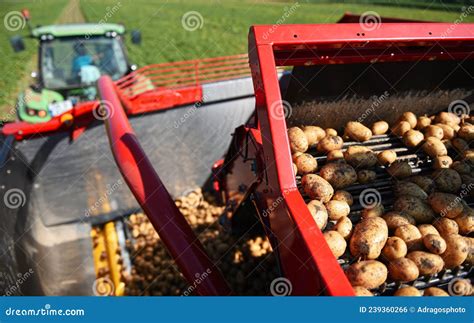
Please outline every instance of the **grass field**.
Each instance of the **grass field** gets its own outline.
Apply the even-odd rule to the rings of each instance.
[[[384,16],[452,22],[460,17],[461,9],[452,4],[443,11],[438,2],[417,0],[416,5],[423,8],[390,7],[385,0],[372,0],[384,2],[384,5],[341,3],[315,3],[302,0],[296,5],[290,2],[281,1],[209,0],[180,1],[174,0],[165,1],[157,0],[80,0],[80,7],[88,22],[115,22],[124,23],[128,29],[141,29],[143,37],[142,46],[133,46],[127,38],[127,45],[131,61],[141,66],[153,63],[237,54],[247,52],[247,35],[249,27],[253,24],[298,23],[334,23],[345,12],[362,13],[370,10]],[[9,39],[13,34],[19,34],[0,27],[0,51],[3,63],[0,68],[0,120],[14,116],[11,112],[18,89],[18,81],[31,71],[31,57],[37,48],[35,40],[27,39],[27,51],[17,54],[13,53],[9,44]],[[38,1],[0,1],[0,14],[2,18],[10,11],[28,7],[35,24],[45,24],[55,21],[68,0],[46,0]],[[198,28],[193,31],[185,30],[182,23],[183,15],[192,11],[198,19]],[[474,13],[463,21],[474,22]],[[423,9],[424,4],[428,8],[434,8],[437,10]],[[291,12],[285,19],[285,12]],[[26,26],[21,33],[26,34]],[[409,0],[396,0],[404,3]]]
[[[20,20],[20,25],[14,25],[14,20],[10,20],[10,26],[5,23],[5,16],[9,14],[10,19],[14,19],[14,11],[19,11],[23,8],[29,8],[33,23],[36,24],[47,24],[51,23],[57,19],[67,0],[50,0],[46,1],[0,1],[0,15],[2,23],[0,30],[0,54],[1,58],[0,71],[0,107],[4,107],[0,113],[0,119],[12,118],[12,109],[15,98],[19,80],[32,71],[26,69],[31,61],[33,55],[37,49],[37,40],[26,38],[25,36],[26,50],[19,53],[14,53],[10,46],[9,40],[11,36],[16,35],[28,36],[28,29],[26,25],[21,29],[22,24]]]

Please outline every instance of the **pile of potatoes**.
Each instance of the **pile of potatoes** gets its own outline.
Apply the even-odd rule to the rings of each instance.
[[[210,197],[205,198],[201,190],[197,189],[186,196],[177,199],[175,203],[186,218],[203,245],[207,253],[221,271],[235,294],[240,295],[268,295],[271,281],[278,276],[276,262],[269,242],[266,237],[258,236],[236,238],[219,229],[218,218],[223,211],[223,207],[215,205]],[[177,296],[184,295],[188,289],[189,285],[176,266],[174,260],[169,256],[163,243],[146,216],[141,213],[130,215],[127,223],[133,239],[126,241],[132,260],[131,274],[124,273],[125,294],[131,296],[149,295],[158,296],[164,295]]]
[[[311,199],[307,206],[317,225],[322,231],[329,247],[336,258],[350,259],[350,264],[345,272],[357,295],[370,296],[379,291],[383,283],[394,282],[400,287],[393,295],[408,296],[450,296],[444,289],[433,287],[421,291],[409,284],[422,276],[434,276],[446,269],[453,269],[463,265],[471,267],[474,261],[474,210],[466,204],[465,199],[474,197],[474,151],[471,147],[474,139],[474,117],[470,115],[459,116],[453,113],[443,112],[433,116],[417,116],[411,112],[405,112],[393,126],[384,121],[375,122],[370,128],[359,122],[348,122],[341,136],[333,129],[325,129],[315,126],[292,127],[287,131],[293,159],[294,174],[301,176],[301,184],[305,194]],[[344,189],[356,183],[369,184],[376,179],[375,167],[383,169],[392,177],[394,202],[391,209],[386,209],[379,201],[363,207],[359,221],[353,223],[349,216],[355,198]],[[397,153],[393,150],[375,152],[362,144],[374,136],[389,133],[399,138],[403,144],[418,154],[426,153],[432,161],[432,171],[425,175],[413,174],[409,161],[397,160]],[[458,279],[450,283],[449,289],[452,293],[471,295],[473,290],[469,279]],[[308,151],[327,157],[324,165],[318,165],[317,161]],[[356,142],[343,150],[344,141]]]

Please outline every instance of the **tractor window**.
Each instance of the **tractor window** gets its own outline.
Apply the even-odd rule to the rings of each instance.
[[[124,52],[119,40],[115,38],[99,37],[93,37],[88,39],[80,38],[59,38],[46,42],[42,42],[41,59],[41,70],[44,86],[49,89],[58,89],[79,87],[93,85],[99,76],[104,74],[109,75],[115,80],[121,77],[127,72],[128,68]]]

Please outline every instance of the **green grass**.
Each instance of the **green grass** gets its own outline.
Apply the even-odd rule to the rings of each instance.
[[[8,30],[5,26],[4,20],[6,15],[14,11],[19,11],[23,8],[28,8],[34,24],[48,24],[54,22],[67,2],[67,0],[49,0],[47,1],[0,1],[0,16],[1,20],[0,31],[0,54],[1,58],[0,71],[0,120],[14,118],[14,108],[16,93],[20,90],[18,87],[19,81],[31,72],[27,68],[34,54],[37,50],[37,42],[36,40],[25,37],[26,50],[19,53],[14,53],[10,46],[9,40],[12,35],[19,35],[28,36],[28,30],[26,25],[23,29],[15,30]]]
[[[247,52],[247,35],[249,27],[254,24],[273,24],[282,17],[286,8],[290,7],[292,3],[270,3],[246,1],[177,1],[121,0],[121,8],[107,21],[123,22],[128,29],[138,28],[142,30],[143,38],[143,44],[139,47],[128,45],[131,60],[141,66],[146,64],[197,58],[236,54]],[[369,10],[376,11],[381,15],[415,19],[422,19],[448,22],[453,21],[459,17],[459,13],[384,6],[350,4],[326,4],[304,3],[300,0],[300,5],[295,11],[284,23],[335,23],[344,12],[349,11],[356,13],[362,13]],[[107,8],[116,4],[116,0],[81,0],[81,7],[88,21],[96,22],[104,18]],[[203,16],[203,27],[192,32],[184,29],[181,24],[182,15],[190,11],[197,11]],[[474,14],[468,20],[474,22]]]

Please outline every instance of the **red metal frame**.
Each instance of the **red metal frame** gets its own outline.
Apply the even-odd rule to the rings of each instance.
[[[170,196],[143,150],[130,124],[117,95],[115,85],[109,76],[102,76],[98,82],[98,88],[102,99],[109,103],[103,108],[108,110],[106,114],[108,118],[104,121],[111,149],[118,167],[130,189],[163,241],[184,276],[200,295],[229,295],[231,292],[219,270],[207,255],[203,247]],[[198,285],[194,282],[200,277]]]
[[[450,24],[432,23],[408,23],[404,24],[382,23],[377,30],[366,31],[358,24],[310,25],[281,25],[276,28],[269,26],[254,26],[249,31],[249,56],[256,99],[255,123],[245,131],[236,131],[233,144],[221,174],[221,185],[226,189],[226,197],[234,208],[252,191],[253,202],[260,214],[260,218],[270,236],[274,249],[277,253],[283,273],[291,281],[294,295],[354,295],[352,288],[337,261],[329,250],[321,231],[315,224],[297,187],[294,175],[285,119],[276,117],[284,115],[276,67],[281,66],[386,62],[432,60],[450,60],[474,59],[474,25],[458,24],[454,30]],[[246,187],[248,191],[242,193],[242,187]]]

